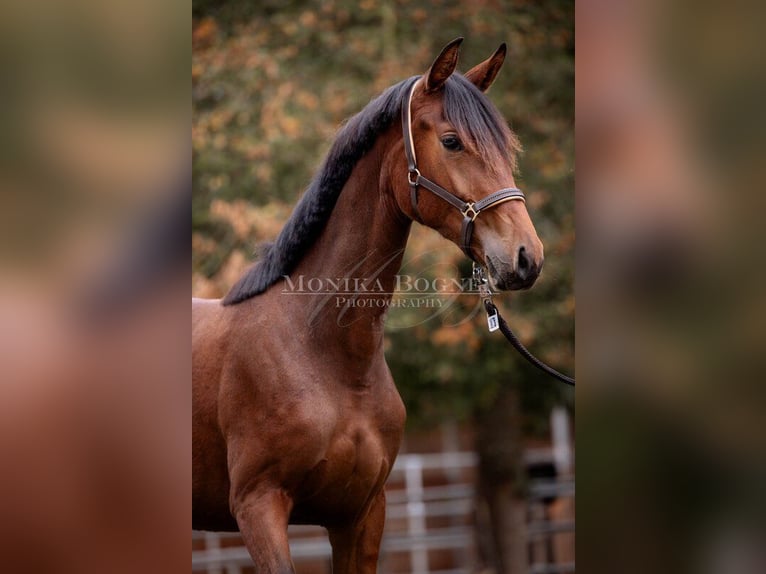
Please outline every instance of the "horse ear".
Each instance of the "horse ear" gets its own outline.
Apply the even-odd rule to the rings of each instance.
[[[487,91],[494,81],[505,59],[507,48],[503,42],[491,57],[477,65],[466,73],[465,77],[475,85],[483,92]]]
[[[462,37],[458,37],[445,46],[439,55],[434,61],[426,75],[426,79],[425,92],[433,92],[439,90],[454,71],[457,65],[460,44],[464,41]]]

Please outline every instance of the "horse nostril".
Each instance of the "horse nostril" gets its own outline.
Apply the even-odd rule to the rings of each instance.
[[[530,269],[530,263],[525,253],[525,247],[523,246],[519,248],[517,263],[517,273],[521,279],[525,279],[529,273]]]

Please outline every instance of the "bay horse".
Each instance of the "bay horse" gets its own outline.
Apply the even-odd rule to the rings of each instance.
[[[384,318],[413,220],[434,229],[488,269],[492,284],[500,290],[529,288],[534,282],[543,263],[543,249],[512,176],[519,142],[485,94],[505,60],[505,45],[464,75],[455,72],[461,37],[446,46],[424,75],[407,79],[387,89],[340,129],[324,163],[276,240],[222,300],[192,300],[193,436],[193,529],[241,532],[259,574],[293,574],[287,534],[287,524],[318,524],[329,530],[334,574],[370,574],[376,572],[385,515],[384,485],[397,455],[405,424],[405,409],[384,358]],[[341,323],[329,305],[317,310],[313,297],[284,297],[285,281],[292,277],[375,277],[382,292],[368,294],[377,304],[351,307]]]

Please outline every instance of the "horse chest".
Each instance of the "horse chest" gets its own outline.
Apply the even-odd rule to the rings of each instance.
[[[326,526],[334,521],[342,522],[354,519],[373,497],[383,488],[398,451],[404,424],[404,407],[392,382],[391,390],[361,399],[348,399],[344,408],[336,412],[335,431],[328,442],[321,459],[307,474],[296,494],[296,506],[293,517],[296,522],[310,522],[321,517]]]
[[[335,436],[321,461],[307,473],[296,493],[296,506],[293,519],[300,522],[309,522],[320,516],[323,523],[330,525],[335,521],[342,522],[354,517],[383,486],[392,464],[392,454],[382,440],[379,432],[361,426],[347,429]]]

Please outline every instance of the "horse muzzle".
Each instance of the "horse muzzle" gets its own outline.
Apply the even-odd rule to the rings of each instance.
[[[543,266],[543,258],[535,259],[523,245],[518,250],[514,257],[512,263],[501,257],[487,254],[485,258],[490,279],[495,288],[502,291],[529,289],[535,282]]]

